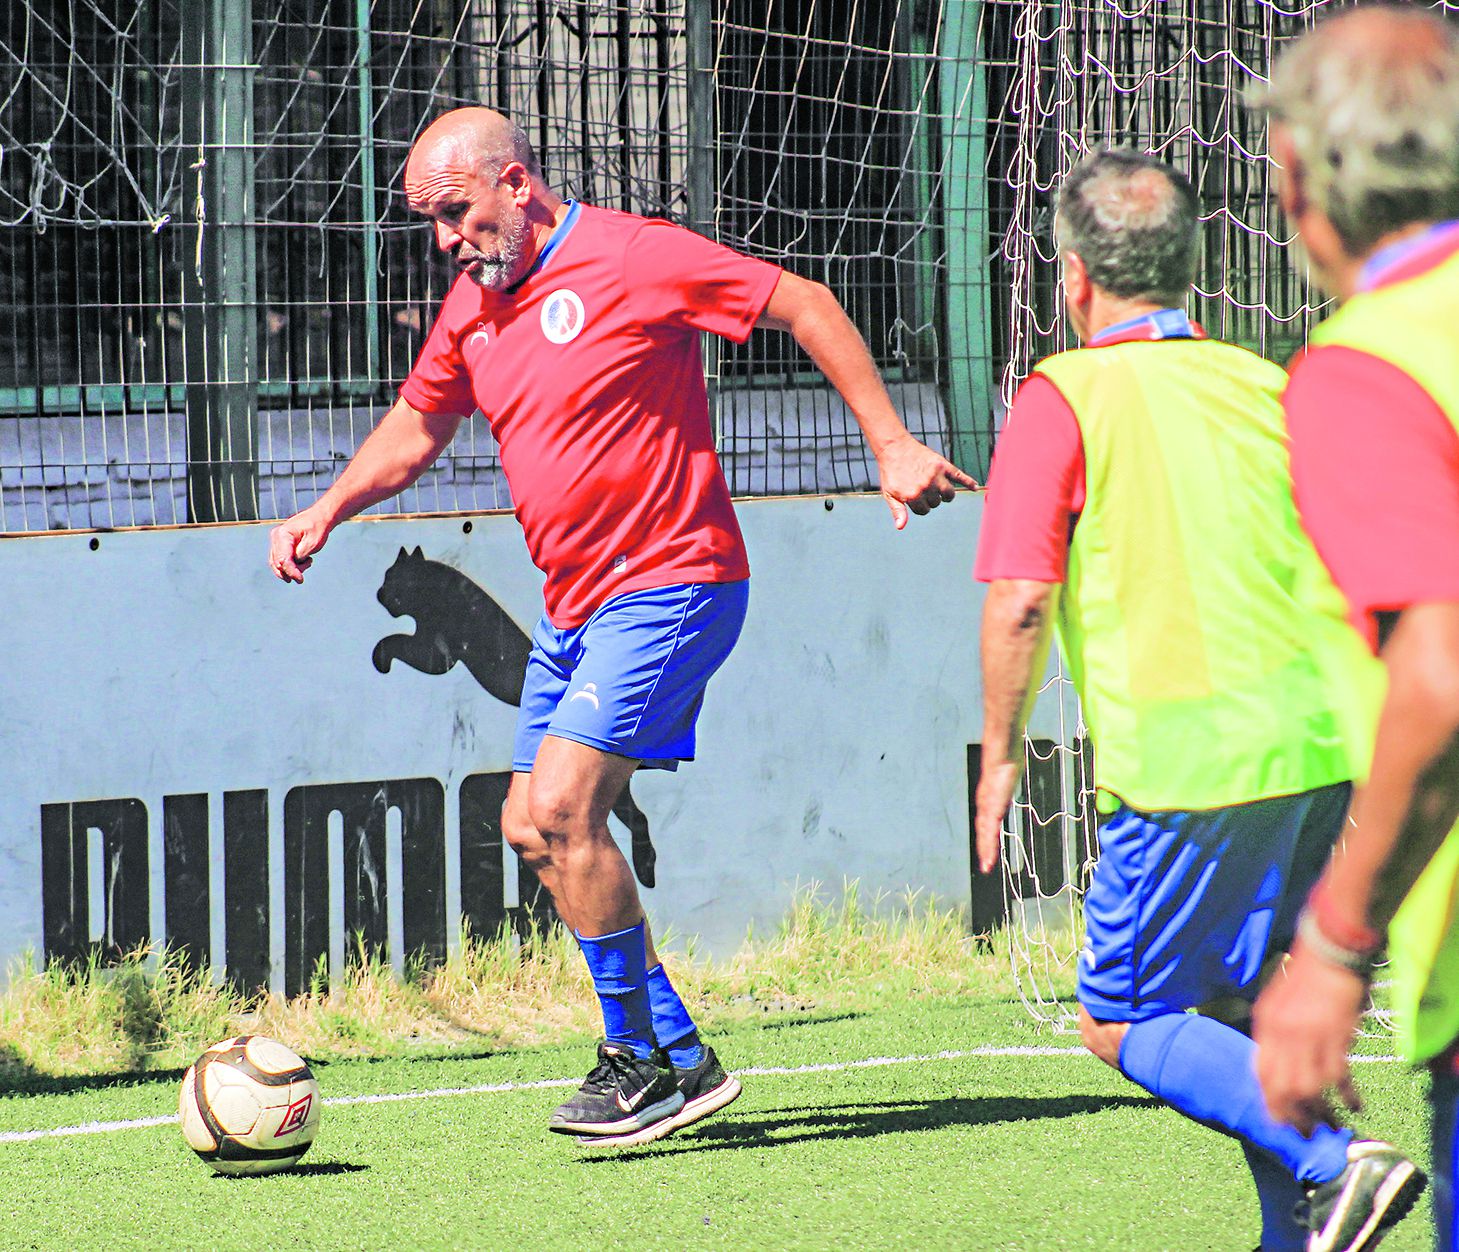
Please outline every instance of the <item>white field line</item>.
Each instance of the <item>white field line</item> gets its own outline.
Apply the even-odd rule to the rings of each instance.
[[[976,1058],[1041,1057],[1093,1057],[1082,1047],[1024,1046],[987,1046],[970,1049],[942,1051],[935,1053],[783,1067],[747,1067],[732,1071],[739,1076],[787,1076],[850,1071],[919,1063]],[[330,1107],[379,1104],[474,1095],[496,1094],[578,1086],[581,1079],[566,1078],[431,1089],[423,1091],[372,1094],[324,1099],[323,1104]],[[176,1124],[176,1115],[113,1121],[98,1121],[53,1128],[0,1132],[0,1144],[28,1142],[46,1138],[90,1135]],[[1402,1058],[1389,1055],[1350,1057],[1352,1063],[1398,1063]]]

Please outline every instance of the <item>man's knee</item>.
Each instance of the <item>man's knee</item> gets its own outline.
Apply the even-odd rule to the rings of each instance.
[[[549,846],[555,842],[573,842],[592,838],[591,797],[572,787],[534,773],[527,796],[527,818],[539,837]]]
[[[540,872],[551,865],[551,853],[547,841],[529,817],[525,805],[518,805],[508,801],[501,814],[502,834],[509,847],[535,872]]]
[[[1081,1004],[1078,1015],[1081,1039],[1088,1050],[1111,1067],[1119,1070],[1119,1056],[1120,1048],[1129,1023],[1095,1020]]]

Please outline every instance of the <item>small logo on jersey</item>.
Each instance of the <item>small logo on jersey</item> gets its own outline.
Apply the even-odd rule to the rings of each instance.
[[[313,1096],[310,1092],[289,1106],[275,1137],[280,1137],[298,1130],[304,1126],[307,1121],[312,1105]]]
[[[627,560],[626,555],[621,555],[614,556],[611,567],[614,572],[622,571],[626,566]]]
[[[557,344],[565,344],[576,338],[585,325],[585,311],[580,296],[568,289],[559,289],[546,297],[541,310],[541,325],[544,336],[550,341]]]
[[[485,348],[490,340],[485,324],[479,322],[475,330],[467,337],[466,346],[474,351]]]
[[[584,687],[575,693],[569,698],[569,702],[581,699],[591,703],[595,709],[600,708],[600,704],[595,683],[586,683]]]

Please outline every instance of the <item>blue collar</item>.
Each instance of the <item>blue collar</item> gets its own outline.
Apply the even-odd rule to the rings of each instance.
[[[1447,236],[1459,226],[1459,218],[1437,223],[1414,235],[1397,241],[1380,249],[1367,258],[1359,272],[1357,290],[1367,291],[1383,284],[1392,272],[1430,247],[1439,243],[1439,235]]]
[[[1195,337],[1195,331],[1185,311],[1177,308],[1163,308],[1105,328],[1088,341],[1088,346],[1099,346],[1113,341],[1154,340]]]
[[[581,206],[576,200],[567,200],[568,211],[562,223],[556,227],[527,271],[520,280],[507,290],[505,294],[513,294],[532,277],[544,268],[551,257],[558,249],[573,229],[580,216]]]

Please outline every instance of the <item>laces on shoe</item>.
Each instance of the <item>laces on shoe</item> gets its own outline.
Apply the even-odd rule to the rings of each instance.
[[[589,1094],[601,1094],[614,1090],[617,1086],[615,1069],[612,1056],[600,1052],[599,1061],[586,1077],[580,1088],[581,1092]]]
[[[624,1089],[624,1080],[632,1078],[635,1074],[633,1058],[627,1054],[600,1045],[597,1064],[585,1079],[580,1089],[583,1093],[601,1094]]]

